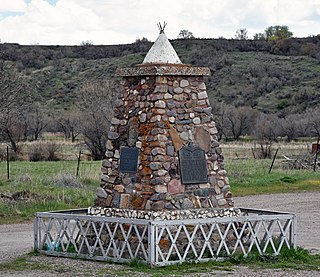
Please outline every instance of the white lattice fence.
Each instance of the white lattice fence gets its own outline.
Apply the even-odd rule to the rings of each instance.
[[[257,210],[241,209],[242,215],[237,217],[156,221],[95,216],[85,215],[86,210],[77,210],[57,212],[36,213],[35,222],[35,249],[45,254],[58,256],[75,257],[98,260],[107,260],[117,262],[122,262],[138,258],[152,265],[160,266],[188,261],[202,261],[215,260],[228,257],[235,253],[247,255],[252,251],[256,251],[260,254],[269,253],[278,255],[282,247],[292,248],[296,246],[296,217],[292,214]]]

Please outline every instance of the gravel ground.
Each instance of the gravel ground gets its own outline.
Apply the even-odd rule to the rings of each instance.
[[[320,215],[319,217],[320,209],[320,192],[306,192],[304,193],[274,194],[272,195],[261,195],[241,197],[236,197],[234,200],[237,207],[250,208],[256,208],[277,211],[290,212],[295,213],[297,217],[298,233],[297,235],[298,239],[298,245],[311,251],[311,253],[320,253]]]
[[[237,207],[250,208],[254,208],[292,212],[296,213],[298,220],[298,245],[310,250],[313,253],[320,253],[320,219],[319,215],[320,209],[320,192],[308,192],[304,193],[297,193],[235,197],[235,203]],[[40,276],[99,276],[121,276],[130,274],[130,268],[121,265],[95,262],[60,258],[43,256],[28,257],[28,261],[40,264],[42,268],[46,265],[51,264],[50,268],[46,271],[41,270],[31,271],[0,271],[0,276],[19,276],[23,277]],[[33,246],[33,223],[23,224],[0,225],[0,269],[2,262],[10,261],[32,250]],[[233,266],[231,271],[216,270],[205,273],[194,274],[185,276],[263,276],[320,276],[320,271],[303,271],[253,268]],[[142,273],[138,276],[150,276],[150,275]],[[132,272],[132,275],[137,276],[137,272]]]

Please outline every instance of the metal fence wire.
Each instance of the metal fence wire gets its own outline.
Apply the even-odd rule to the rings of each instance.
[[[156,221],[86,215],[86,210],[76,210],[53,212],[39,212],[35,214],[34,227],[34,248],[40,252],[48,255],[97,260],[119,262],[129,261],[133,259],[139,259],[153,266],[161,266],[190,261],[195,262],[224,259],[234,254],[242,254],[246,257],[250,252],[255,251],[262,255],[267,253],[278,255],[283,247],[289,248],[296,248],[296,218],[294,214],[260,210],[246,209],[241,208],[242,216],[217,218]]]

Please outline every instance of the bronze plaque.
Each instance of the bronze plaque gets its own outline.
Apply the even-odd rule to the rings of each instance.
[[[136,173],[137,171],[138,162],[139,150],[137,147],[131,147],[133,148],[125,147],[121,147],[120,160],[120,172]]]
[[[179,152],[179,162],[180,166],[181,180],[183,184],[191,184],[206,183],[208,182],[207,171],[207,165],[205,157],[205,151],[198,146],[192,144],[182,148]]]

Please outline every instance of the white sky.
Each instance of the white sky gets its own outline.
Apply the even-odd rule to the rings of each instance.
[[[263,32],[268,26],[279,25],[287,25],[296,37],[305,37],[320,34],[320,0],[10,0],[0,0],[0,39],[2,43],[9,42],[23,44],[68,45],[78,45],[83,41],[89,40],[94,44],[115,44],[132,43],[138,38],[145,37],[154,42],[158,35],[157,22],[168,22],[165,32],[170,40],[176,38],[180,30],[186,29],[192,32],[195,37],[204,38],[217,38],[221,36],[228,38],[234,37],[238,28],[246,28],[250,39],[256,33]]]

